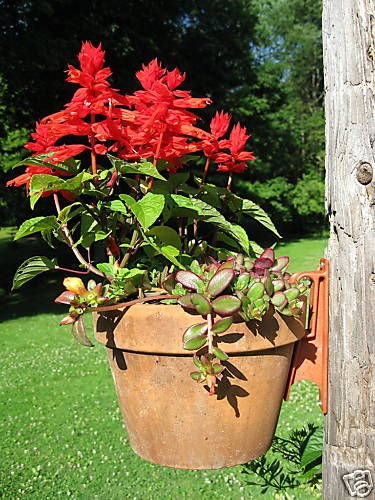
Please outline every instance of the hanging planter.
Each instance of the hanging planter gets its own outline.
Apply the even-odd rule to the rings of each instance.
[[[184,332],[196,318],[177,305],[141,304],[125,309],[95,314],[96,339],[107,347],[108,357],[131,446],[138,455],[151,462],[171,467],[191,469],[216,469],[245,463],[264,454],[270,446],[276,426],[290,366],[294,343],[304,336],[304,325],[300,319],[281,315],[270,308],[260,324],[254,321],[247,324],[243,322],[235,323],[223,334],[218,345],[229,355],[229,359],[222,362],[225,367],[213,397],[208,396],[208,386],[205,391],[187,376],[192,366],[192,355],[183,348],[181,340]]]
[[[52,197],[56,214],[26,220],[17,231],[16,239],[38,233],[50,244],[54,238],[68,246],[81,266],[71,270],[44,256],[31,257],[15,273],[13,288],[18,288],[38,274],[52,269],[80,275],[92,274],[85,284],[80,277],[66,277],[63,282],[66,289],[55,301],[69,305],[69,311],[60,323],[72,326],[73,337],[86,346],[93,346],[84,328],[83,314],[94,312],[97,339],[106,345],[131,443],[137,453],[148,460],[165,465],[187,468],[220,468],[245,462],[265,453],[271,443],[288,375],[293,346],[304,334],[302,319],[306,296],[309,292],[309,279],[292,280],[287,270],[289,257],[276,257],[273,248],[262,249],[248,234],[249,222],[262,225],[277,237],[279,233],[265,211],[258,205],[233,193],[236,175],[244,172],[255,157],[246,147],[250,134],[225,111],[216,111],[207,130],[199,128],[201,120],[196,111],[212,103],[208,97],[192,97],[190,91],[179,89],[186,76],[177,69],[166,70],[156,58],[135,73],[142,89],[124,95],[112,88],[108,80],[112,72],[104,64],[105,51],[85,41],[78,56],[79,68],[69,65],[67,81],[80,87],[61,111],[42,118],[26,147],[33,154],[15,166],[26,166],[25,171],[7,184],[26,187],[32,209],[41,198]],[[225,185],[214,185],[216,171],[227,177]]]

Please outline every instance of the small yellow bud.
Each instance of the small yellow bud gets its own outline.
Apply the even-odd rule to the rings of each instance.
[[[80,278],[73,277],[69,277],[64,279],[63,284],[67,290],[77,295],[81,296],[87,294],[87,291],[84,284]]]

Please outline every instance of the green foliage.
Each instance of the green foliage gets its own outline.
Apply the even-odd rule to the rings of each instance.
[[[291,431],[287,439],[275,436],[270,453],[249,463],[244,466],[243,472],[247,474],[250,472],[255,473],[257,480],[250,479],[246,480],[249,485],[256,485],[261,487],[261,493],[264,494],[270,489],[277,490],[283,492],[290,489],[294,489],[303,485],[307,485],[316,486],[321,479],[322,473],[322,451],[323,437],[322,428],[310,423],[304,427]]]
[[[13,290],[19,288],[27,282],[32,279],[36,276],[40,274],[49,270],[55,269],[56,265],[55,261],[42,256],[36,256],[28,259],[18,268],[13,280]]]
[[[301,317],[305,304],[301,296],[309,294],[309,279],[303,279],[294,284],[289,283],[290,275],[287,271],[289,258],[285,256],[275,257],[274,249],[268,248],[257,258],[253,260],[240,254],[232,255],[222,262],[213,261],[208,265],[200,265],[195,259],[188,270],[181,270],[174,274],[161,273],[159,285],[176,297],[168,303],[176,302],[189,312],[195,312],[205,318],[206,322],[193,325],[187,328],[183,335],[183,348],[197,351],[193,362],[200,368],[200,372],[190,374],[195,381],[208,383],[210,394],[214,394],[218,375],[224,370],[214,372],[213,363],[221,366],[220,361],[228,360],[228,355],[219,348],[220,334],[227,331],[235,319],[241,318],[245,321],[256,320],[261,321],[270,307],[285,316]]]
[[[30,219],[22,223],[15,236],[14,239],[17,240],[26,236],[33,234],[37,232],[41,232],[47,230],[51,230],[57,227],[57,216],[49,216],[47,217],[38,217]]]
[[[323,224],[324,216],[324,183],[322,179],[313,172],[304,175],[297,183],[291,194],[292,195],[291,200],[293,206],[302,220],[308,221],[312,224],[318,226]]]

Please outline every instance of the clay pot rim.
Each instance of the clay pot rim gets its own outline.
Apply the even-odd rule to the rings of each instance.
[[[182,342],[182,337],[184,330],[193,324],[203,322],[202,316],[186,312],[180,305],[172,304],[149,303],[145,304],[134,304],[128,308],[122,307],[109,312],[101,313],[94,313],[95,336],[98,341],[108,347],[130,352],[142,354],[167,355],[187,357],[192,357],[195,352],[183,349]],[[219,347],[231,356],[240,355],[246,353],[261,353],[275,348],[294,343],[304,337],[305,333],[303,318],[299,319],[281,315],[271,308],[260,322],[235,322],[228,331],[218,336]]]

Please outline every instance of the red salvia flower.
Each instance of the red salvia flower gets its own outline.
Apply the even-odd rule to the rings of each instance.
[[[243,172],[247,167],[246,161],[253,160],[255,159],[253,152],[248,152],[244,151],[247,141],[250,136],[246,132],[246,128],[237,123],[232,129],[229,140],[223,140],[219,143],[221,149],[229,149],[229,153],[222,152],[216,153],[214,160],[218,165],[218,171],[239,173]]]

